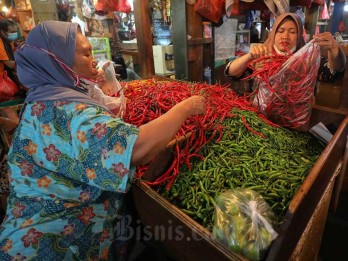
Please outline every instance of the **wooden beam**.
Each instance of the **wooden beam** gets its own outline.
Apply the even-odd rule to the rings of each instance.
[[[142,78],[148,78],[152,77],[155,73],[154,67],[153,52],[152,48],[153,42],[152,38],[151,21],[150,17],[152,12],[149,4],[149,0],[134,0],[133,4],[134,8],[134,12],[136,29],[137,41],[138,53],[138,57],[140,65],[140,73]]]
[[[186,26],[187,22],[186,13],[186,0],[176,0],[171,2],[171,14],[172,28],[173,50],[174,54],[175,74],[175,79],[188,79],[188,53],[187,34],[187,30]]]

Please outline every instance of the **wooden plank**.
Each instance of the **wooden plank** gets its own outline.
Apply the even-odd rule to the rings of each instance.
[[[247,259],[234,253],[221,243],[215,240],[210,232],[193,220],[179,209],[162,197],[145,183],[137,183],[132,186],[131,191],[134,203],[140,218],[156,241],[162,241],[167,248],[174,256],[176,260],[199,260],[203,261],[206,260],[217,260],[221,261],[226,260],[247,261]],[[161,228],[161,238],[155,234]]]
[[[312,216],[295,249],[291,256],[290,260],[316,260],[317,258],[321,243],[326,221],[332,193],[335,181],[333,177],[321,198]],[[340,169],[336,170],[339,171]]]

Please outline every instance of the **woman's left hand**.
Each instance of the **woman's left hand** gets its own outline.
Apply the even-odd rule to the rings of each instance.
[[[314,42],[318,44],[321,47],[325,49],[330,51],[331,50],[336,49],[338,48],[338,44],[337,42],[330,32],[325,32],[313,36],[313,38],[312,42]]]
[[[98,74],[96,78],[97,83],[98,87],[102,89],[102,88],[106,82],[106,80],[105,71],[103,69],[99,69],[98,72]]]

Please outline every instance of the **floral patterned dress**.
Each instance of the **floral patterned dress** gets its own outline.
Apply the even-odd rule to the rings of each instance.
[[[10,194],[6,216],[0,228],[0,260],[107,260],[110,253],[109,249],[112,242],[120,232],[115,225],[120,215],[125,195],[132,182],[135,168],[130,168],[131,153],[139,131],[136,127],[125,123],[111,115],[102,108],[81,103],[49,101],[32,103],[26,106],[21,122],[13,137],[13,144],[8,155],[8,164],[10,168]]]
[[[8,143],[7,145],[5,133],[0,129],[0,197],[4,194],[9,192],[8,186],[7,169],[7,149]]]

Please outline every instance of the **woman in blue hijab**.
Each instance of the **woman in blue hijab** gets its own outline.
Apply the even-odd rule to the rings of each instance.
[[[132,183],[135,166],[147,163],[161,151],[174,136],[187,118],[205,112],[205,99],[200,96],[193,96],[177,104],[163,116],[138,128],[124,122],[115,116],[102,104],[88,96],[88,82],[94,81],[98,73],[88,40],[80,33],[76,24],[54,21],[46,21],[35,27],[29,34],[26,44],[17,51],[15,57],[20,81],[29,89],[19,126],[16,130],[8,156],[10,183],[10,193],[6,215],[0,230],[0,260],[109,260],[111,255],[111,243],[116,240],[121,241],[119,236],[124,236],[121,226],[115,227],[123,207],[125,194]],[[125,253],[122,245],[119,252],[113,245],[112,252]],[[115,259],[123,259],[120,253]]]

